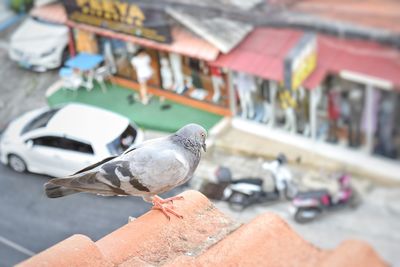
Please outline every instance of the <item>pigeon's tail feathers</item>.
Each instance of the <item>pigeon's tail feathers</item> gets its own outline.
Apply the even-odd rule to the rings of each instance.
[[[76,193],[80,192],[79,191],[69,188],[51,183],[52,182],[49,182],[45,184],[45,192],[48,198],[57,198],[69,195]]]
[[[85,173],[80,173],[70,176],[66,178],[59,178],[51,179],[45,186],[46,195],[51,198],[61,197],[75,193],[81,192],[85,192],[107,196],[124,195],[129,195],[121,189],[106,184],[98,180],[96,172],[87,172]]]

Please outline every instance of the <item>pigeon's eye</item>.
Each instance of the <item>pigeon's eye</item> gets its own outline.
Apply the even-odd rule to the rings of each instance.
[[[201,137],[205,138],[203,137],[205,137],[205,133],[203,132],[200,133]]]

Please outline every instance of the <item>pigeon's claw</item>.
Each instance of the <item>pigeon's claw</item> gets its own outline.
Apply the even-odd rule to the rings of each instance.
[[[176,200],[182,200],[185,198],[182,196],[173,196],[175,197],[171,197],[169,198],[163,199],[159,197],[157,198],[159,198],[159,202],[163,204],[170,203],[174,204],[173,203],[173,201]]]
[[[174,200],[181,199],[183,199],[183,197],[175,197],[164,199],[161,198],[157,196],[154,196],[152,201],[153,205],[152,209],[156,209],[161,211],[166,216],[168,220],[170,220],[170,216],[169,213],[174,215],[179,218],[182,219],[183,217],[182,215],[175,211],[173,206],[171,202]],[[169,203],[171,203],[170,205],[166,206],[163,205]]]

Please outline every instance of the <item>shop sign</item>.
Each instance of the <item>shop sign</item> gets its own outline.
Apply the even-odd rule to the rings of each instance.
[[[70,20],[76,22],[104,28],[130,35],[141,37],[164,43],[170,43],[172,40],[167,16],[163,10],[140,6],[133,0],[63,0],[63,2]]]
[[[303,35],[303,36],[299,41],[289,52],[285,59],[284,64],[284,86],[290,90],[294,90],[298,88],[309,75],[313,72],[316,67],[317,59],[317,48],[316,35],[314,34],[308,33]]]

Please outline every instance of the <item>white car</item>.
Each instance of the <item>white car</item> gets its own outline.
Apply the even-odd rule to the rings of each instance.
[[[36,71],[44,71],[60,67],[65,59],[67,54],[67,47],[69,40],[69,34],[68,27],[64,25],[46,22],[29,16],[11,36],[9,52],[10,58],[15,61],[21,66]]]
[[[105,158],[119,154],[130,147],[143,141],[143,131],[123,116],[98,108],[81,104],[69,104],[63,107],[55,108],[43,108],[31,111],[14,120],[8,126],[1,137],[0,144],[1,162],[10,166],[14,171],[21,172],[26,171],[45,174],[52,176],[62,177],[73,173]]]

